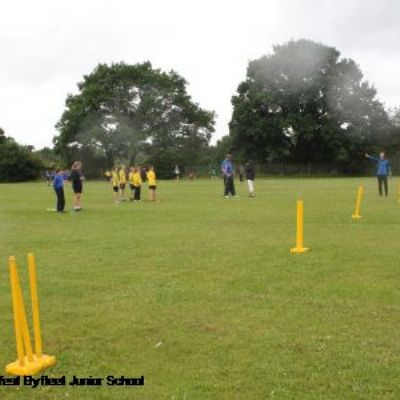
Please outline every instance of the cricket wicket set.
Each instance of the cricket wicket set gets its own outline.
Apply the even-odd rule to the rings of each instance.
[[[42,342],[40,324],[39,308],[36,279],[36,268],[34,255],[31,252],[28,256],[29,275],[32,310],[33,327],[35,346],[35,351],[33,352],[25,309],[16,260],[14,256],[9,257],[9,261],[12,301],[17,354],[17,360],[7,365],[5,369],[7,374],[21,376],[34,375],[56,363],[56,358],[42,353]]]

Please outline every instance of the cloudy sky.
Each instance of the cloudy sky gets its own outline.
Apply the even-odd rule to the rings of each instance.
[[[188,89],[193,99],[203,107],[217,112],[217,129],[213,142],[227,133],[231,112],[230,99],[240,81],[244,79],[248,61],[271,52],[274,44],[284,43],[291,39],[308,38],[337,48],[343,56],[354,59],[360,66],[365,76],[378,89],[378,98],[388,107],[400,106],[400,53],[398,49],[400,33],[400,0],[211,0],[94,0],[39,0],[33,1],[12,0],[4,3],[1,8],[0,41],[0,126],[20,143],[31,144],[38,148],[51,144],[53,136],[57,133],[54,126],[62,114],[66,95],[77,91],[76,84],[99,63],[119,62],[134,63],[150,60],[155,68],[178,71],[190,84]]]

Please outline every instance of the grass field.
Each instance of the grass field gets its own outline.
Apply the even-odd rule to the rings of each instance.
[[[159,182],[160,203],[113,203],[110,186],[104,182],[86,183],[82,213],[48,213],[45,208],[55,206],[53,190],[41,183],[0,185],[0,302],[1,368],[16,358],[7,263],[8,255],[17,255],[23,281],[26,285],[26,252],[36,253],[45,351],[57,356],[57,365],[42,374],[53,376],[145,376],[145,387],[54,387],[28,388],[0,387],[0,399],[390,399],[400,399],[400,207],[395,194],[396,178],[390,182],[392,192],[388,199],[378,197],[375,178],[361,179],[269,179],[256,181],[257,198],[247,198],[245,184],[235,183],[241,198],[223,199],[221,181]],[[305,243],[312,251],[303,255],[290,254],[289,249],[295,245],[295,207],[297,197],[303,197],[305,208]],[[358,184],[365,184],[366,193],[362,207],[362,221],[351,221]],[[67,188],[67,206],[71,206],[71,193]]]

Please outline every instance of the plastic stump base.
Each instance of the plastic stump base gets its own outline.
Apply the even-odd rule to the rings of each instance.
[[[24,357],[24,365],[20,364],[19,360],[16,361],[7,365],[6,366],[5,370],[8,375],[26,376],[30,375],[34,375],[38,373],[44,369],[56,364],[55,356],[42,355],[40,358],[34,355],[32,361],[29,361],[27,356]]]
[[[352,219],[356,219],[357,220],[363,218],[359,215],[352,215]]]
[[[51,356],[43,354],[42,355],[41,357],[35,356],[35,357],[37,361],[42,367],[42,369],[44,369],[52,366],[56,364],[56,360],[55,356]]]
[[[303,248],[305,247],[301,248],[295,247],[296,248],[291,248],[290,251],[291,253],[295,253],[300,254],[305,253],[309,251],[309,248]]]

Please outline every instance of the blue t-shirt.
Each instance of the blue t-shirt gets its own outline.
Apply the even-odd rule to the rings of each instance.
[[[231,160],[224,160],[221,165],[221,167],[222,173],[226,176],[232,176],[234,172],[234,169],[233,164]]]
[[[56,174],[53,181],[53,185],[54,189],[59,189],[63,188],[64,184],[64,179],[62,175],[60,175]]]
[[[387,159],[383,159],[383,160],[379,158],[368,156],[368,158],[376,162],[377,162],[377,175],[385,176],[389,175],[390,169],[390,164],[388,160]]]

